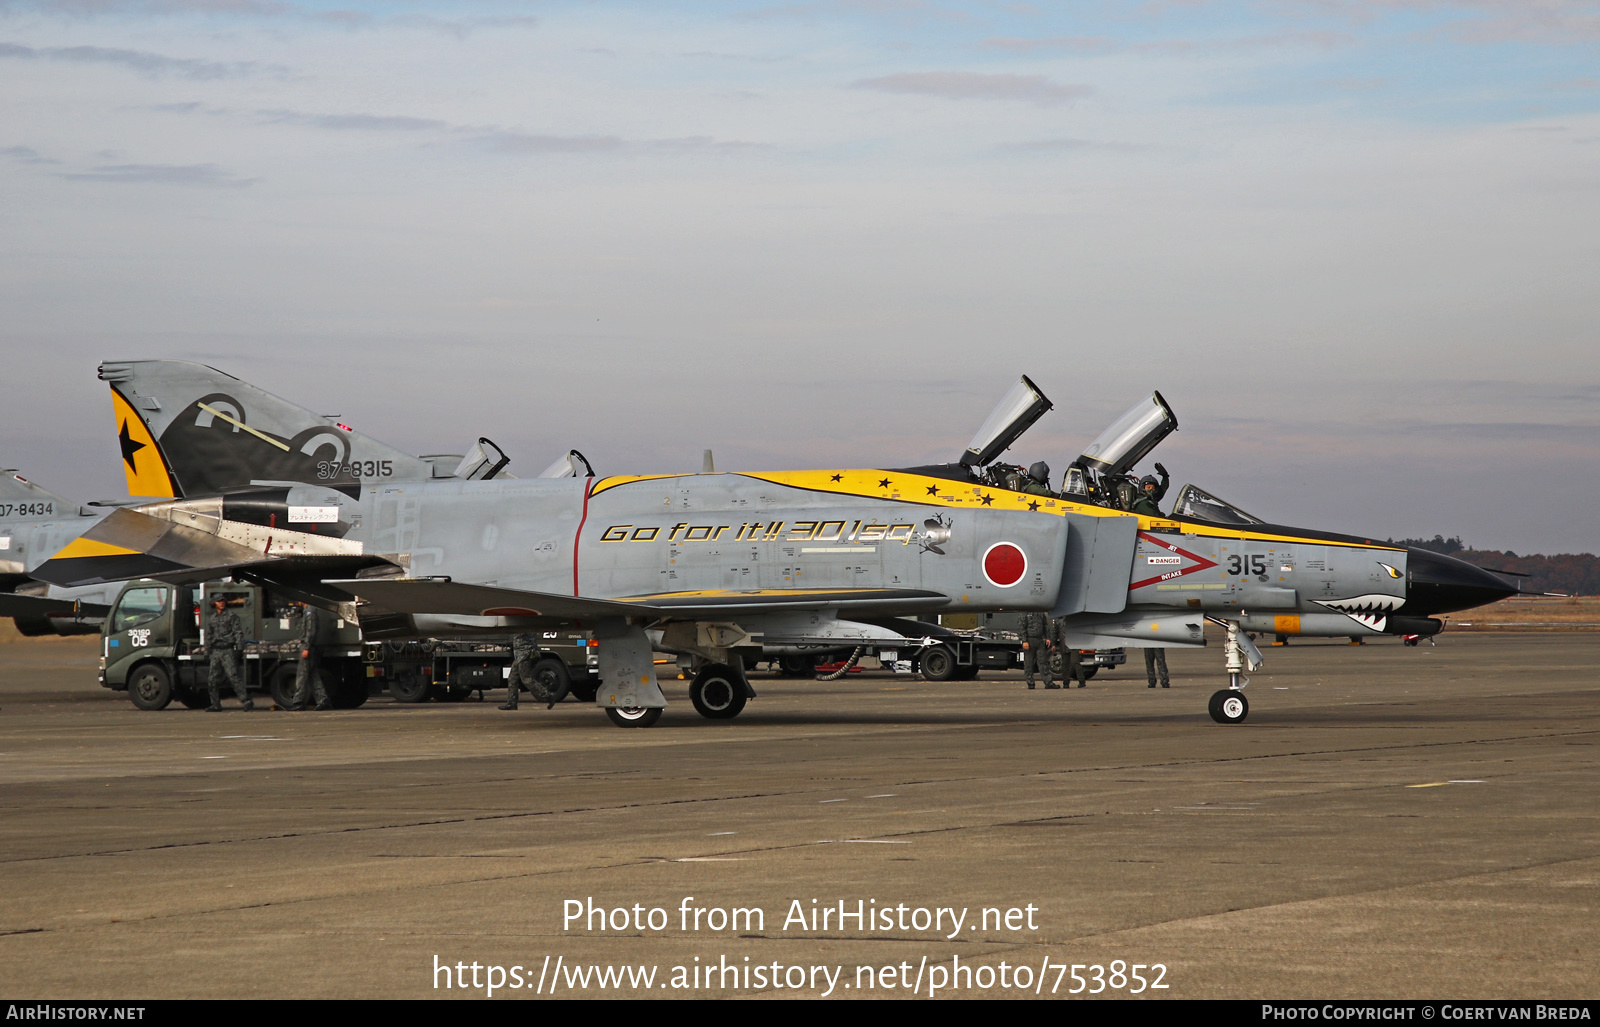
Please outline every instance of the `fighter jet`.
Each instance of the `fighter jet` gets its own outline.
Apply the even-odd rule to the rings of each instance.
[[[619,726],[649,726],[666,706],[651,663],[652,646],[676,655],[693,677],[689,697],[703,717],[732,718],[755,696],[742,665],[763,646],[857,643],[877,637],[868,616],[995,610],[1042,610],[1068,620],[1067,644],[1081,648],[1203,646],[1207,619],[1224,627],[1227,683],[1208,704],[1213,720],[1235,724],[1246,717],[1245,673],[1262,661],[1240,624],[1256,613],[1423,618],[1492,601],[1516,591],[1473,565],[1364,538],[1268,525],[1222,523],[1195,516],[1146,517],[1071,498],[1030,494],[1002,486],[991,465],[1050,405],[1029,379],[1017,383],[956,463],[910,468],[598,476],[568,455],[565,477],[471,480],[374,454],[378,443],[210,369],[158,361],[106,363],[122,440],[139,443],[129,474],[147,474],[136,457],[147,449],[168,478],[187,476],[187,460],[174,462],[167,439],[198,438],[248,482],[218,496],[163,501],[115,511],[37,570],[37,576],[63,585],[139,576],[198,581],[230,573],[336,605],[371,638],[423,636],[444,620],[461,633],[498,634],[581,622],[600,638],[601,705]],[[1132,466],[1178,425],[1157,393],[1135,405],[1084,452],[1083,465],[1112,476]],[[307,483],[305,467],[326,478]]]
[[[12,617],[19,632],[28,636],[52,634],[71,635],[97,633],[118,587],[104,583],[67,589],[35,579],[31,573],[49,557],[101,519],[109,510],[100,507],[80,506],[37,485],[10,469],[0,471],[0,617]]]

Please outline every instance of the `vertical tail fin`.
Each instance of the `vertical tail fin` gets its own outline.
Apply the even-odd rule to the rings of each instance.
[[[43,520],[69,517],[76,514],[78,505],[36,485],[21,476],[14,470],[0,470],[0,520]]]
[[[201,364],[184,361],[107,361],[100,366],[99,378],[110,383],[130,495],[182,497],[213,494],[261,482],[298,482],[324,485],[355,496],[363,482],[424,480],[433,476],[432,464],[387,446],[328,417],[311,412],[234,377]]]

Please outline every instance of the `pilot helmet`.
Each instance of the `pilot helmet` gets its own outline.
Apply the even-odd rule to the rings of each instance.
[[[1148,487],[1158,487],[1158,481],[1153,475],[1146,475],[1140,479],[1139,484],[1141,489]]]
[[[1028,469],[1028,476],[1034,480],[1042,484],[1048,483],[1050,475],[1050,470],[1048,464],[1044,461],[1039,461],[1032,464]]]

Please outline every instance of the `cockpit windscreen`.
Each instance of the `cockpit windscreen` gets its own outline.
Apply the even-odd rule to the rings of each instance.
[[[1266,522],[1191,484],[1186,484],[1180,490],[1173,507],[1172,516],[1180,518],[1191,518],[1218,524],[1236,524],[1241,525],[1262,524]]]

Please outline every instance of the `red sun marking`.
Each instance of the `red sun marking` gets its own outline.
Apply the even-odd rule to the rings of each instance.
[[[1000,587],[1011,587],[1022,579],[1027,569],[1027,559],[1022,550],[1014,544],[1007,542],[993,544],[986,552],[983,559],[984,572],[990,582]]]

